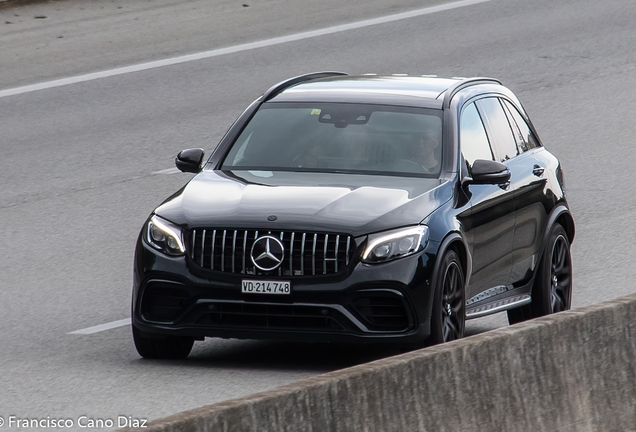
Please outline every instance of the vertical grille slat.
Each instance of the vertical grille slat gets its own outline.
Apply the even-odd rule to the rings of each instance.
[[[226,242],[227,230],[223,230],[222,244],[221,259],[221,263],[220,267],[221,271],[225,271],[225,246]]]
[[[282,274],[282,270],[283,266],[281,264],[278,269],[278,275],[281,276]],[[282,244],[283,243],[284,237],[284,232],[280,232],[280,239]]]
[[[335,267],[334,272],[337,273],[338,271],[338,262],[339,258],[338,255],[340,239],[340,235],[337,235],[336,237],[335,248]]]
[[[275,232],[264,230],[260,231],[261,235],[273,235],[280,240],[285,249],[282,266],[269,272],[257,269],[251,260],[250,255],[254,241],[259,238],[259,230],[220,229],[207,227],[192,229],[190,232],[188,256],[194,265],[206,269],[244,275],[270,276],[275,275],[283,277],[296,276],[326,275],[335,274],[344,270],[351,263],[353,249],[351,236],[339,234],[308,232],[284,231]]]
[[[291,236],[289,254],[289,269],[290,275],[293,275],[293,271],[294,251],[294,247],[295,233],[293,232],[292,231]]]
[[[216,230],[213,230],[212,244],[212,248],[210,261],[211,263],[211,269],[214,269],[214,264],[215,250],[216,234]]]
[[[317,234],[314,234],[313,238],[312,255],[312,275],[315,275],[316,259]]]
[[[327,234],[325,234],[324,244],[323,261],[323,274],[327,274],[327,257],[328,239],[329,235]]]
[[[191,259],[196,262],[195,252],[196,244],[196,236],[197,232],[196,230],[192,230],[191,241],[191,250],[190,248],[191,254]]]
[[[240,273],[246,274],[246,265],[247,245],[247,241],[248,233],[247,229],[244,233],[243,241],[243,245],[242,264],[242,272]]]
[[[238,231],[234,230],[232,248],[232,254],[231,265],[232,273],[235,273],[235,260],[236,246],[237,232]]]
[[[300,259],[301,265],[301,274],[305,275],[304,274],[304,257],[306,238],[306,233],[303,233],[302,237],[301,254],[301,261]]]
[[[201,266],[205,265],[204,264],[205,248],[205,244],[206,230],[204,229],[202,233],[201,250],[201,259],[200,257]]]

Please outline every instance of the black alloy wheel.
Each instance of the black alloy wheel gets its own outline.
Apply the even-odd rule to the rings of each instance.
[[[571,309],[572,281],[572,275],[570,249],[569,243],[565,234],[559,233],[554,242],[552,250],[552,256],[550,270],[550,313],[554,313]]]
[[[132,329],[134,344],[140,356],[149,359],[183,359],[187,357],[191,351],[195,339],[187,337],[171,336],[154,338],[149,335],[145,335],[133,325]]]
[[[555,223],[551,229],[548,242],[539,266],[532,292],[532,302],[525,306],[508,311],[509,324],[513,324],[534,318],[571,309],[572,291],[572,266],[570,244],[564,228],[559,224]]]
[[[465,328],[465,278],[461,263],[457,254],[454,250],[449,250],[444,256],[440,267],[440,271],[435,284],[435,296],[431,319],[431,334],[427,342],[432,345],[452,341],[463,337]]]

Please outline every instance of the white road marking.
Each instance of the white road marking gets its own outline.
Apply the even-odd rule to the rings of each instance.
[[[120,320],[116,321],[82,329],[71,332],[67,334],[82,335],[87,335],[96,333],[116,328],[132,324],[130,318]]]
[[[172,168],[170,168],[158,171],[153,172],[150,174],[157,175],[166,175],[179,173],[181,172],[178,168],[174,167]]]
[[[244,44],[171,58],[97,72],[4,90],[0,90],[0,98],[89,81],[120,75],[178,64],[193,61],[215,57],[292,42],[371,26],[393,22],[406,19],[464,7],[487,2],[492,0],[462,0],[454,2],[396,14],[310,31]]]

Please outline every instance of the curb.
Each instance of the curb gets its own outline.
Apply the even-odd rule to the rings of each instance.
[[[325,374],[265,392],[188,411],[152,422],[143,430],[152,432],[323,431],[574,431],[636,431],[636,321],[636,294],[597,305],[549,316],[442,345]],[[140,429],[120,429],[127,432]]]

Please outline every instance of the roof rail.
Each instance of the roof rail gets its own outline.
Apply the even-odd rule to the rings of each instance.
[[[469,78],[459,81],[455,84],[447,89],[444,93],[443,107],[447,109],[450,108],[451,99],[460,91],[466,88],[474,85],[483,84],[493,84],[493,83],[501,85],[502,83],[498,80],[492,78],[482,77],[472,77],[474,78]]]
[[[348,75],[347,73],[332,71],[325,71],[321,72],[315,72],[302,75],[290,78],[275,85],[268,89],[263,95],[262,103],[271,99],[286,89],[292,86],[302,82],[320,78],[335,76],[344,76]]]

